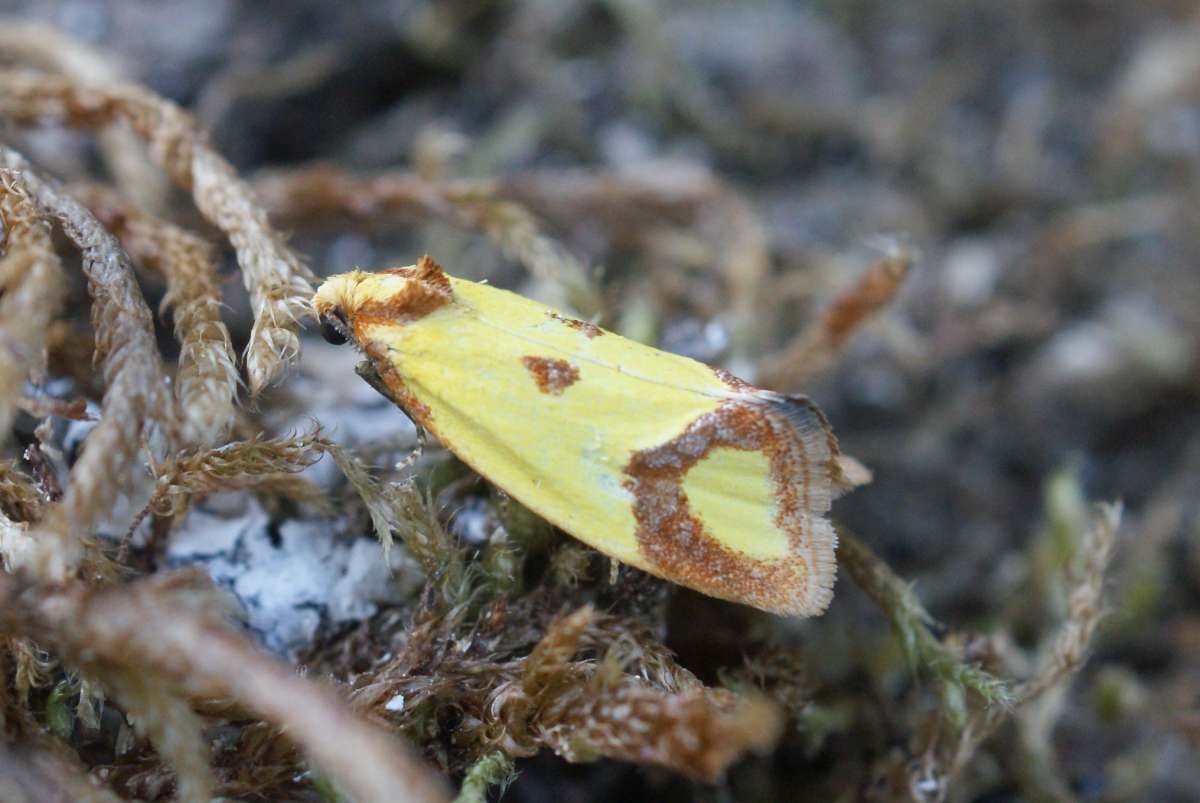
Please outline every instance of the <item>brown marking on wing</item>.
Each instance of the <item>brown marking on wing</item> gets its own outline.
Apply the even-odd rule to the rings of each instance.
[[[551,312],[550,317],[562,323],[570,328],[580,332],[590,339],[603,335],[605,332],[599,327],[589,322],[563,316],[557,313]]]
[[[411,281],[404,282],[401,289],[385,299],[366,301],[351,311],[356,329],[362,324],[397,322],[409,322],[422,318],[437,309],[450,303],[453,299],[453,292],[448,278],[434,260],[426,255],[419,260],[416,266],[389,269],[382,272],[403,276]]]
[[[522,362],[531,375],[541,392],[553,395],[560,395],[580,378],[580,373],[578,368],[565,360],[534,356],[522,356]]]
[[[739,391],[750,391],[754,390],[753,386],[723,368],[713,367],[712,370],[718,379],[731,389]]]
[[[779,613],[809,615],[820,613],[828,602],[834,569],[831,556],[824,551],[834,536],[828,523],[821,515],[829,506],[831,478],[828,459],[815,460],[809,449],[816,443],[798,432],[789,418],[767,403],[756,400],[730,400],[693,421],[679,435],[659,445],[636,452],[624,470],[628,478],[624,484],[634,497],[633,508],[639,549],[652,568],[672,580],[706,593]],[[721,543],[690,508],[684,485],[686,473],[717,448],[763,452],[768,459],[776,506],[774,523],[788,538],[790,555],[776,560],[754,559]]]

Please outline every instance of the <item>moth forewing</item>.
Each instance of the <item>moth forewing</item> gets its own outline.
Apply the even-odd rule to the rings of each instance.
[[[503,290],[448,277],[427,257],[415,266],[372,274],[357,272],[329,278],[313,298],[318,315],[339,322],[368,358],[386,394],[465,463],[548,521],[612,557],[701,592],[783,614],[815,615],[828,604],[835,575],[835,535],[825,515],[840,480],[836,439],[813,403],[759,390],[717,369],[630,341]]]

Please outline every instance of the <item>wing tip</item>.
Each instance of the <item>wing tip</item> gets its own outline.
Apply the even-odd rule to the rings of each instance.
[[[820,475],[828,484],[833,497],[855,484],[845,475],[842,466],[842,457],[838,441],[827,418],[817,405],[808,397],[800,395],[790,396],[767,391],[763,393],[764,399],[783,415],[791,425],[805,448],[807,454],[815,456],[823,468]]]
[[[822,614],[832,601],[837,575],[837,533],[826,513],[832,508],[832,500],[859,483],[845,471],[846,462],[828,420],[818,406],[806,396],[787,396],[769,391],[760,391],[760,397],[783,415],[795,433],[806,456],[818,469],[810,472],[808,510],[803,514],[807,522],[808,541],[796,551],[792,559],[804,564],[806,582],[789,594],[781,594],[778,606],[772,606],[773,612],[783,615],[811,617]]]

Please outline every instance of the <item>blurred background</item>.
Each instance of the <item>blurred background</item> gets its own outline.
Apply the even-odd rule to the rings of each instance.
[[[261,192],[317,273],[408,263],[427,250],[452,272],[541,295],[537,249],[552,243],[577,263],[600,295],[594,309],[610,327],[750,376],[888,248],[907,247],[915,263],[896,299],[853,339],[837,361],[799,386],[821,404],[847,452],[871,468],[875,480],[837,503],[834,514],[906,579],[943,626],[1032,649],[1062,611],[1055,526],[1083,515],[1087,500],[1124,500],[1125,515],[1106,592],[1111,606],[1087,668],[1059,696],[1036,740],[1003,734],[950,796],[957,800],[1200,800],[1200,438],[1198,346],[1200,339],[1200,11],[1176,1],[686,2],[640,0],[184,2],[173,0],[0,0],[0,12],[49,23],[117,58],[126,74],[190,109],[239,171],[259,178]],[[878,768],[914,752],[910,725],[926,705],[888,637],[886,620],[844,580],[822,621],[777,627],[771,638],[796,647],[827,717],[821,739],[799,731],[749,769],[781,799],[917,799],[891,787]],[[478,179],[527,208],[545,239],[509,242],[509,249],[412,209],[318,226],[267,170],[304,169],[330,162],[369,178],[396,172],[434,181]],[[505,800],[740,799],[737,787],[685,786],[667,776],[612,763],[574,766],[546,756],[526,762]],[[743,612],[681,592],[672,608],[666,642],[705,680],[742,660]],[[20,135],[28,154],[60,175],[84,174],[97,160],[91,135],[49,128]],[[1030,744],[1038,744],[1050,781],[1022,769]],[[233,317],[249,320],[237,281],[227,286]]]

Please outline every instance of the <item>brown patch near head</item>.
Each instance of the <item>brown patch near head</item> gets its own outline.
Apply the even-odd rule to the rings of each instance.
[[[536,384],[541,392],[553,395],[560,395],[580,378],[580,373],[577,367],[564,360],[533,356],[524,356],[521,361],[533,377]]]
[[[710,595],[781,613],[813,615],[822,609],[828,595],[815,573],[832,571],[832,566],[814,565],[814,526],[828,502],[828,466],[815,464],[790,421],[768,404],[746,400],[730,400],[692,422],[676,437],[657,446],[635,452],[624,470],[628,478],[623,485],[633,494],[633,514],[637,524],[636,535],[642,555],[666,577]],[[788,536],[790,550],[787,558],[768,560],[752,558],[719,542],[690,508],[683,481],[688,471],[717,448],[763,452],[768,459],[776,506],[775,525]]]
[[[409,322],[423,317],[453,300],[453,292],[448,278],[434,260],[426,255],[421,258],[415,266],[388,269],[381,273],[398,275],[408,279],[400,290],[385,299],[365,301],[352,314],[357,337],[361,325],[401,321]]]
[[[422,256],[414,266],[409,266],[387,269],[382,272],[396,274],[416,279],[438,288],[442,289],[448,293],[452,290],[449,279],[440,266],[433,258],[426,254]]]
[[[557,313],[549,313],[550,317],[562,323],[570,328],[580,332],[590,339],[600,336],[605,334],[604,330],[589,322],[563,316]]]

